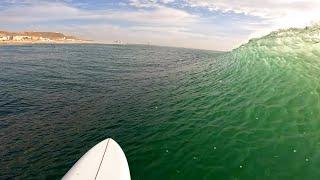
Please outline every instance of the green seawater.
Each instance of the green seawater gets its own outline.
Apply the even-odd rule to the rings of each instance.
[[[41,45],[19,46],[0,46],[0,179],[60,179],[82,155],[94,145],[107,137],[111,137],[119,143],[126,154],[129,163],[132,179],[295,179],[320,179],[320,27],[314,26],[304,29],[292,29],[278,31],[259,39],[254,39],[230,52],[218,52],[165,47],[130,45]]]

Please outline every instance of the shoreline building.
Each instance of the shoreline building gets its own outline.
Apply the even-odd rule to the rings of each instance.
[[[6,41],[10,40],[10,36],[1,36],[0,34],[0,41]]]
[[[13,36],[13,40],[15,41],[19,41],[32,40],[32,37],[30,36],[26,36],[16,35],[18,36]]]

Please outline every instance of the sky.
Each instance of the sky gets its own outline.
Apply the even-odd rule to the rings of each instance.
[[[49,0],[0,0],[0,30],[15,31],[47,31],[60,32],[70,35],[74,35],[83,38],[105,43],[111,43],[115,41],[121,41],[125,43],[136,44],[146,44],[215,50],[231,50],[246,42],[251,38],[265,35],[274,30],[292,27],[302,27],[319,22],[320,18],[320,0]]]

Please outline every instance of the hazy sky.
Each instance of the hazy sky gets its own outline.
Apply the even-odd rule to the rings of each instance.
[[[127,43],[148,43],[158,45],[186,47],[193,48],[223,50],[229,50],[245,42],[250,38],[262,35],[279,28],[296,27],[301,27],[320,20],[320,0],[50,0],[0,0],[0,29],[12,31],[56,31],[78,36],[102,42],[112,42],[116,40],[120,40]]]

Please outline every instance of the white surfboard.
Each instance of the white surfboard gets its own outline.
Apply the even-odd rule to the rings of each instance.
[[[118,145],[113,139],[109,138],[99,143],[92,148],[78,160],[62,179],[65,180],[130,180],[130,173],[128,163],[124,153],[119,145]]]

